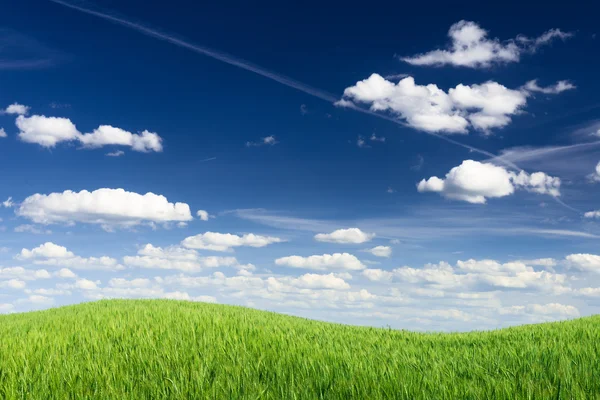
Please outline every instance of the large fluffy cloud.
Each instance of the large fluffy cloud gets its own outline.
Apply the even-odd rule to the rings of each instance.
[[[148,193],[143,195],[121,189],[112,189],[104,188],[90,192],[86,190],[75,192],[68,190],[61,193],[41,194],[35,194],[26,198],[16,211],[17,215],[31,220],[36,223],[42,224],[71,223],[79,222],[103,225],[105,228],[133,226],[143,223],[185,222],[193,219],[189,206],[185,203],[170,203],[165,196]]]
[[[285,266],[295,268],[299,268],[315,270],[361,270],[365,268],[358,258],[348,253],[335,253],[333,254],[313,255],[308,257],[296,256],[297,255],[279,258],[275,260],[276,265],[281,266]]]
[[[464,160],[461,165],[453,168],[446,175],[444,180],[434,176],[422,181],[417,185],[418,192],[438,192],[447,198],[481,204],[485,203],[488,198],[498,198],[513,194],[516,189],[522,189],[532,192],[551,195],[555,197],[560,195],[560,178],[551,177],[542,172],[538,172],[531,174],[522,171],[518,174],[507,170],[501,166],[469,160]]]
[[[407,124],[416,129],[429,132],[460,133],[467,133],[469,126],[487,133],[492,129],[507,126],[511,121],[511,116],[519,113],[527,103],[528,91],[510,89],[498,83],[490,81],[480,84],[468,85],[460,84],[446,92],[434,84],[417,85],[413,77],[407,77],[396,83],[389,81],[377,74],[373,74],[368,78],[358,82],[353,86],[346,88],[342,100],[336,104],[340,106],[352,105],[352,101],[368,104],[372,111],[387,111],[399,118],[405,120]]]
[[[273,237],[257,235],[251,233],[240,236],[227,233],[206,232],[206,233],[185,238],[182,242],[182,245],[187,248],[194,249],[202,249],[222,252],[231,251],[235,247],[245,246],[259,248],[275,243],[283,242],[283,240],[277,237]]]
[[[77,141],[85,147],[94,148],[110,145],[126,146],[137,152],[162,152],[162,139],[158,134],[145,130],[138,135],[119,128],[106,125],[102,125],[90,133],[81,134],[71,120],[67,118],[48,117],[41,115],[35,115],[28,117],[20,114],[16,120],[16,124],[20,131],[18,136],[22,140],[29,143],[34,143],[49,148],[54,147],[61,142]]]
[[[326,242],[344,244],[358,244],[367,242],[374,238],[376,234],[370,233],[366,233],[362,231],[358,228],[351,228],[347,229],[340,229],[327,234],[323,233],[318,234],[314,236],[315,240],[322,242]]]
[[[552,29],[536,38],[530,38],[520,35],[514,40],[510,40],[503,43],[499,40],[487,38],[488,32],[474,22],[462,20],[452,25],[448,33],[451,43],[448,50],[435,50],[410,57],[404,57],[402,60],[413,65],[430,66],[436,66],[449,65],[474,68],[483,67],[488,67],[493,64],[499,64],[519,61],[522,52],[533,52],[539,47],[548,43],[557,38],[565,40],[573,34],[563,32],[558,29]]]

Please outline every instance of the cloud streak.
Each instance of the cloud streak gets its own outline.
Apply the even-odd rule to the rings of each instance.
[[[335,103],[339,100],[337,96],[280,74],[276,73],[234,56],[202,46],[197,45],[184,40],[117,16],[60,0],[49,0],[49,1],[80,12],[100,18],[136,31],[145,35],[192,51],[254,73],[328,102]],[[490,157],[497,156],[492,153],[460,142],[432,132],[424,132],[429,135],[480,154]],[[344,105],[347,108],[386,120],[405,127],[404,123],[393,118],[368,110],[358,107],[352,103]],[[511,163],[506,165],[514,169],[521,170],[517,166]]]

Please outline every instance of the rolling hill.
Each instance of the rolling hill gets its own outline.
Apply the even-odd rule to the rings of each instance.
[[[239,307],[167,300],[105,300],[43,311],[0,316],[0,399],[7,399],[306,399],[372,399],[387,398],[410,399],[559,399],[600,398],[600,316],[562,322],[523,326],[495,331],[453,334],[421,333],[331,324]]]

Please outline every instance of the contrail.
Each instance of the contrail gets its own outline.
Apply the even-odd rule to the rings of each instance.
[[[200,46],[166,34],[137,23],[109,14],[73,4],[69,2],[61,0],[48,0],[50,1],[75,10],[104,19],[129,28],[151,37],[191,50],[195,52],[218,60],[223,62],[257,74],[310,95],[331,103],[336,103],[339,99],[337,96],[277,73],[273,72],[244,60],[225,53],[213,50],[204,46]],[[497,155],[481,149],[468,145],[433,132],[423,132],[429,135],[443,140],[450,143],[484,155],[488,157],[496,157]],[[404,126],[405,124],[396,119],[361,108],[355,105],[346,107],[359,112],[371,115]],[[512,163],[507,161],[506,165],[519,170],[522,170]]]
[[[155,38],[215,59],[262,76],[315,97],[334,104],[340,99],[334,95],[283,75],[273,72],[244,60],[231,55],[185,41],[120,17],[87,8],[61,0],[48,0],[55,3],[129,28],[151,37]],[[424,133],[469,150],[495,159],[499,162],[519,171],[524,171],[511,161],[502,159],[502,157],[492,153],[463,143],[433,132],[424,131]],[[396,119],[351,104],[345,106],[356,111],[377,117],[404,126],[404,123]],[[557,199],[560,204],[570,209],[576,210],[561,201]]]

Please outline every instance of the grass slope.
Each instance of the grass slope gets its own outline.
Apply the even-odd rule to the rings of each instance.
[[[186,399],[205,398],[228,399],[376,399],[381,398],[424,399],[571,399],[600,398],[600,316],[565,322],[533,325],[491,332],[459,334],[425,334],[324,323],[238,307],[162,300],[110,300],[30,313],[0,316],[0,399]]]

